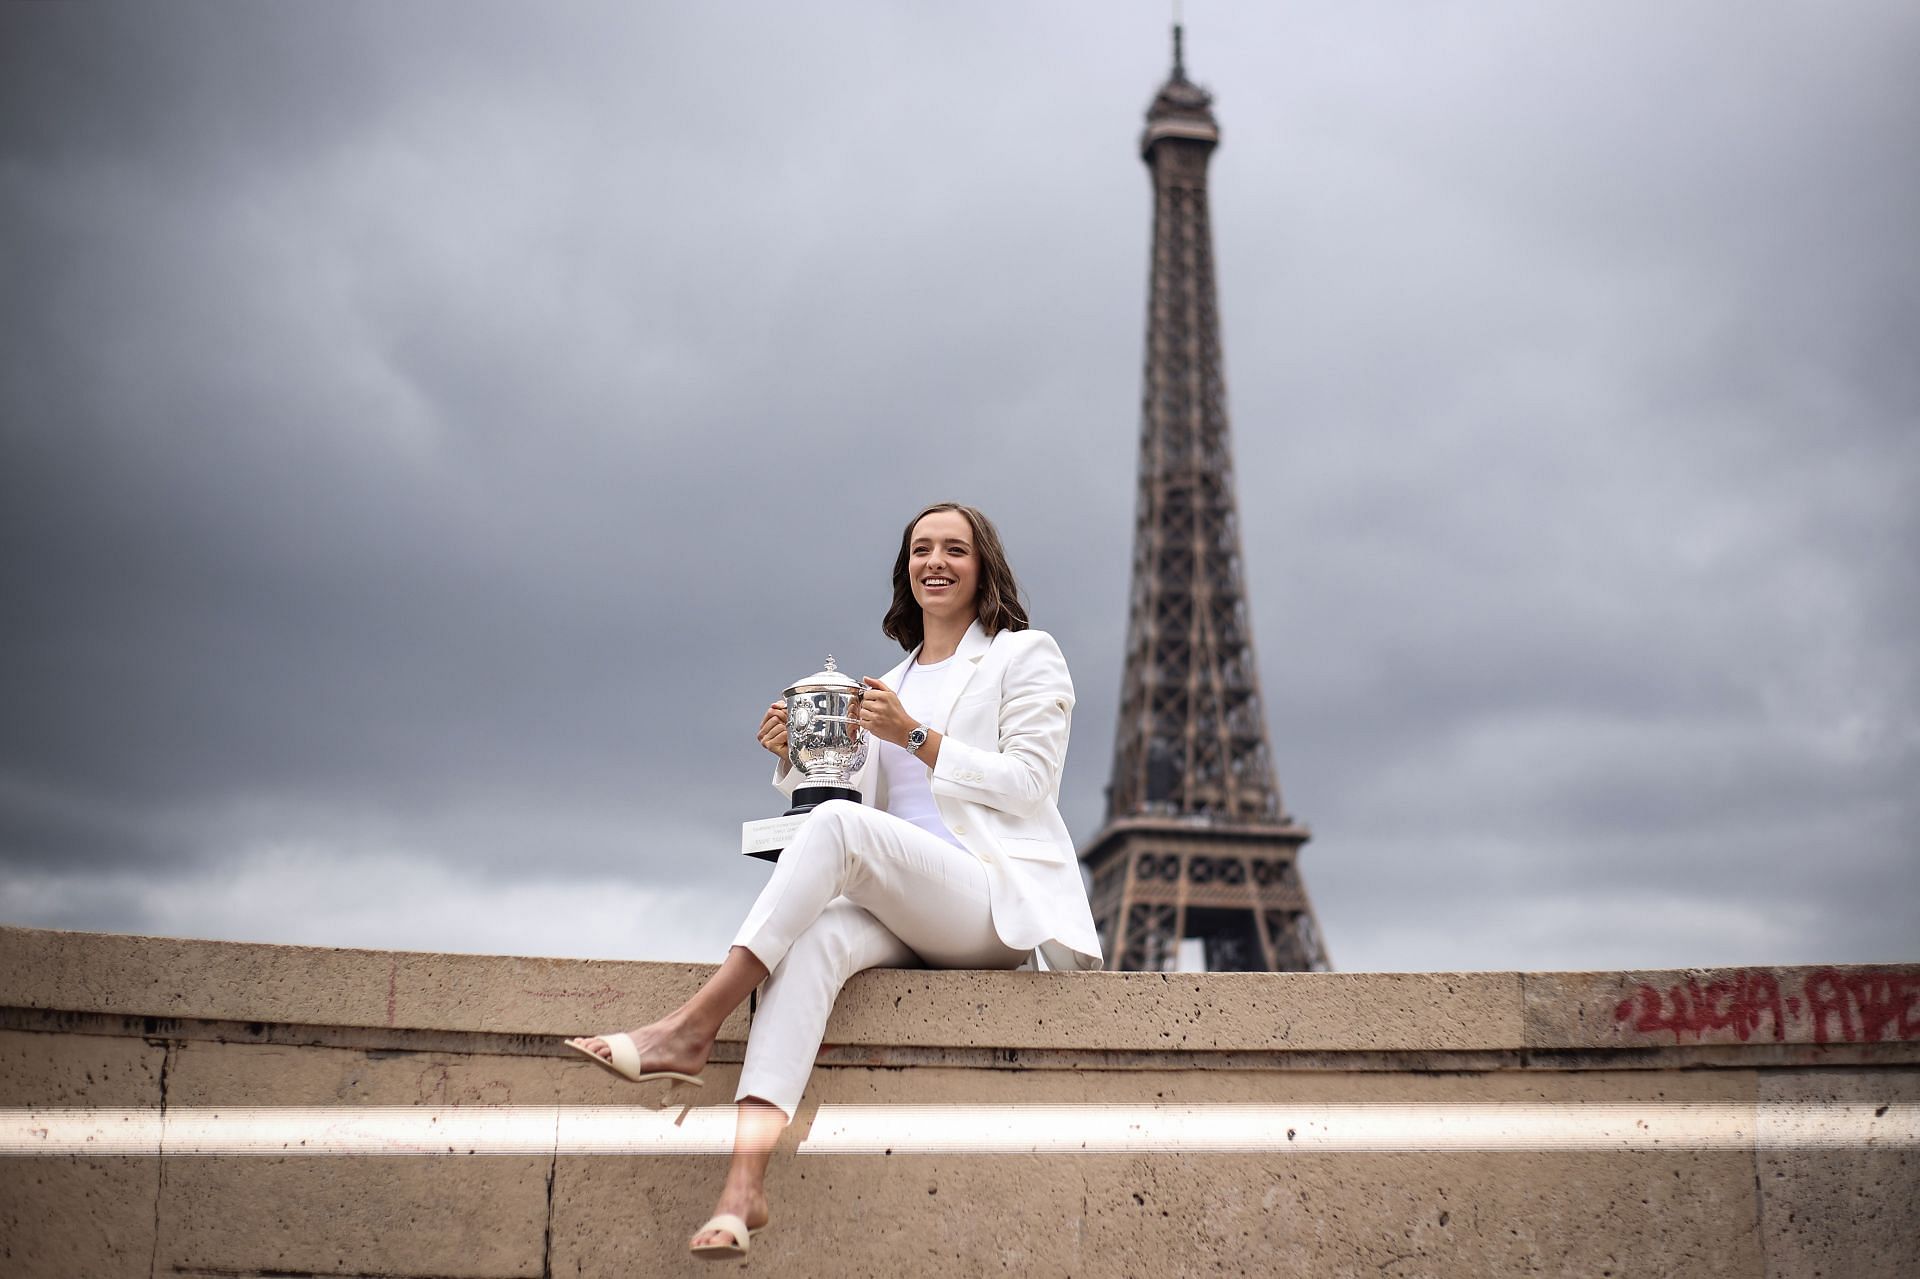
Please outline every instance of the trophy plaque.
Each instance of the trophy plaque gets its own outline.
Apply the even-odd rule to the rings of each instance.
[[[788,732],[787,760],[791,769],[802,776],[792,795],[794,806],[780,817],[742,823],[742,853],[774,862],[814,807],[836,797],[859,803],[861,797],[852,780],[866,764],[869,744],[867,732],[850,719],[864,692],[863,685],[837,671],[832,655],[828,655],[824,669],[784,690]]]

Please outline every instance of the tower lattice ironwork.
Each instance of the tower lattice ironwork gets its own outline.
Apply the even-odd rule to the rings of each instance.
[[[1155,200],[1135,534],[1126,663],[1105,825],[1081,855],[1091,870],[1093,907],[1110,968],[1166,971],[1180,961],[1183,941],[1199,943],[1207,970],[1219,971],[1325,970],[1329,963],[1298,869],[1298,855],[1311,833],[1285,813],[1268,739],[1248,615],[1230,451],[1208,203],[1207,165],[1220,137],[1209,94],[1185,77],[1179,27],[1175,27],[1173,72],[1148,109],[1140,152],[1151,173]]]

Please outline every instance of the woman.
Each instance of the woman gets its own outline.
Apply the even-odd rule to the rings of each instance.
[[[739,1080],[736,1146],[714,1216],[689,1242],[696,1256],[742,1256],[769,1216],[763,1181],[772,1146],[796,1110],[839,989],[854,972],[875,966],[1011,969],[1038,952],[1045,966],[1062,970],[1100,967],[1099,946],[1072,842],[1056,807],[1074,696],[1064,659],[1050,635],[1030,628],[995,528],[974,508],[943,502],[927,508],[907,524],[893,571],[894,597],[882,626],[909,654],[885,679],[868,678],[855,715],[875,741],[856,783],[864,802],[830,801],[814,809],[780,859],[719,969],[689,1001],[663,1019],[626,1033],[567,1041],[628,1078],[692,1078],[704,1067],[721,1023],[750,991],[764,983]],[[789,794],[801,779],[788,768],[785,705],[776,701],[763,716],[757,740],[780,759],[773,783]]]

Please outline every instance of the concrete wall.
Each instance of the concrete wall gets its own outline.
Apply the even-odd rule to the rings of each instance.
[[[775,1219],[744,1268],[790,1275],[1567,1275],[1914,1276],[1920,1269],[1920,966],[1701,972],[1195,975],[872,972],[844,994],[806,1100],[768,1179]],[[704,1090],[636,1087],[564,1054],[555,1038],[650,1020],[696,986],[704,967],[313,949],[0,928],[0,1275],[642,1276],[693,1272],[683,1241],[708,1214],[721,1174],[746,1013],[730,1021]]]

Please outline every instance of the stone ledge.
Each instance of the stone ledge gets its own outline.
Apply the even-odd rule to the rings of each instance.
[[[1920,1100],[1913,967],[1660,973],[1155,975],[876,971],[851,982],[768,1182],[778,1228],[753,1245],[777,1273],[854,1275],[1255,1273],[1285,1275],[1703,1274],[1903,1279],[1920,1271],[1913,1165]],[[358,951],[0,929],[0,1107],[15,1107],[12,1157],[0,1158],[0,1266],[9,1275],[376,1275],[388,1278],[691,1273],[685,1237],[710,1212],[731,1125],[745,1015],[733,1018],[699,1089],[637,1088],[562,1052],[556,1034],[636,1020],[683,996],[710,970],[701,966]]]
[[[1112,1052],[1301,1053],[1464,1053],[1656,1048],[1691,1045],[1920,1046],[1920,965],[1596,973],[1068,974],[878,970],[859,975],[848,985],[826,1034],[830,1045]],[[564,1035],[646,1020],[685,998],[713,969],[700,965],[361,950],[175,939],[0,927],[0,1006],[105,1015],[538,1036]],[[744,1010],[722,1028],[723,1042],[742,1041],[748,1024]]]

